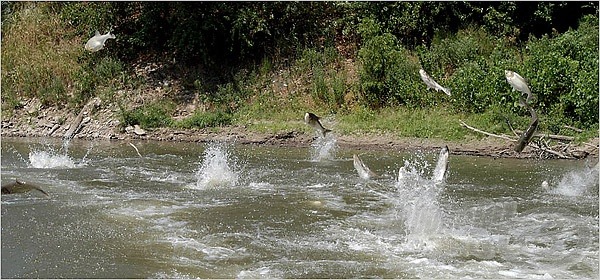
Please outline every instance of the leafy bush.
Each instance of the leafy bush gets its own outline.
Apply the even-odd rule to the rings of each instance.
[[[591,126],[598,123],[598,101],[599,84],[598,75],[599,71],[598,36],[598,17],[588,17],[582,20],[580,28],[576,30],[570,30],[554,38],[547,36],[537,39],[531,39],[527,46],[529,51],[524,62],[533,92],[538,96],[538,107],[542,113],[551,114],[561,113],[566,118],[578,125]]]
[[[123,126],[139,125],[142,127],[147,128],[168,127],[173,124],[172,114],[174,109],[174,103],[167,101],[151,103],[131,110],[120,108],[122,121],[121,122]]]
[[[304,49],[300,57],[296,63],[296,72],[302,75],[309,73],[310,81],[310,93],[313,101],[326,106],[329,110],[334,112],[344,105],[344,97],[349,88],[346,83],[347,73],[343,70],[338,69],[339,67],[341,58],[338,52],[333,47],[327,47],[322,50],[318,50],[315,48]]]
[[[65,35],[71,36],[82,35],[91,37],[96,30],[104,34],[107,31],[116,23],[116,16],[113,5],[117,3],[109,2],[67,2],[63,3],[54,3],[53,6],[58,12],[59,17],[69,26],[73,28],[73,32]]]
[[[175,122],[174,126],[187,129],[192,128],[199,128],[214,127],[228,125],[232,124],[232,115],[228,113],[221,111],[210,111],[206,112],[196,111],[193,115],[185,119]]]
[[[364,43],[359,52],[358,57],[361,64],[359,72],[360,80],[360,87],[365,100],[369,106],[379,107],[396,104],[405,104],[409,106],[414,106],[421,105],[418,93],[419,89],[417,82],[420,78],[418,76],[418,63],[410,59],[409,52],[399,45],[395,36],[389,33],[381,33],[378,25],[371,19],[365,19],[359,27]]]

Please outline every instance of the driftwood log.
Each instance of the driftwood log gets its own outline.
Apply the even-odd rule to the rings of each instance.
[[[530,140],[537,137],[536,141],[528,141],[528,146],[535,150],[539,151],[539,156],[543,158],[577,159],[584,158],[589,154],[587,151],[579,149],[572,144],[574,137],[558,135],[560,137],[549,137],[545,134],[533,133]],[[520,136],[513,130],[516,136],[501,135],[495,134],[470,126],[463,121],[459,120],[461,126],[471,130],[488,136],[497,138],[516,143],[515,147],[520,144],[526,141],[520,138],[527,138],[528,131],[523,132]],[[558,141],[558,143],[550,144],[550,140]],[[598,149],[598,146],[593,146],[593,148]],[[548,138],[548,141],[542,141],[547,138]],[[590,144],[585,144],[591,147]]]

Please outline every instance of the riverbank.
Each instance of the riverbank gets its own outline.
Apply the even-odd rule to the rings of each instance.
[[[146,140],[188,142],[233,141],[239,144],[280,146],[287,147],[309,147],[316,136],[308,129],[287,129],[275,132],[258,132],[246,126],[238,125],[199,129],[184,129],[168,128],[146,129],[130,127],[122,128],[114,105],[104,104],[97,98],[91,101],[76,115],[55,107],[43,108],[37,100],[32,99],[19,108],[9,117],[2,116],[1,137],[53,137],[60,138],[66,135],[82,139],[101,139],[121,141]],[[466,139],[454,141],[447,141],[439,139],[398,137],[390,133],[360,133],[346,134],[336,133],[337,145],[341,148],[348,148],[362,150],[390,150],[401,151],[424,150],[435,150],[447,145],[452,154],[508,158],[540,158],[540,152],[529,146],[520,154],[513,151],[513,142],[492,137]],[[579,151],[578,158],[598,157],[598,137],[578,145],[574,149]],[[304,127],[300,117],[291,127]]]

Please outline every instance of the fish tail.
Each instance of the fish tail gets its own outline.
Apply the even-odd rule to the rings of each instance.
[[[49,196],[49,194],[40,188],[39,187],[35,187],[36,190],[42,193],[47,196]]]
[[[449,88],[444,88],[443,91],[449,96],[451,96],[451,92]]]

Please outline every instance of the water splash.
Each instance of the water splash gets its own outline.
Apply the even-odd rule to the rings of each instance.
[[[397,190],[395,202],[399,207],[399,215],[404,221],[407,243],[413,246],[418,247],[429,246],[427,244],[431,237],[438,235],[443,232],[444,226],[443,222],[444,218],[438,200],[439,196],[442,191],[441,187],[433,181],[424,177],[425,169],[429,165],[424,161],[417,160],[415,161],[405,160],[404,166],[400,168],[396,185]]]
[[[550,186],[545,186],[549,192],[549,193],[567,196],[581,196],[593,192],[597,193],[599,184],[599,171],[597,165],[593,168],[585,167],[583,169],[573,170],[568,172],[562,176],[559,182],[556,187],[552,189]]]
[[[73,168],[77,166],[74,161],[68,154],[68,149],[69,141],[64,141],[61,149],[57,150],[49,146],[45,147],[45,149],[37,149],[33,148],[29,153],[29,162],[32,167],[37,168],[42,168],[46,169],[51,168]]]
[[[196,188],[203,189],[224,186],[233,186],[237,184],[240,175],[231,167],[235,167],[235,161],[230,158],[231,157],[229,153],[228,148],[225,144],[213,142],[214,143],[209,143],[203,155],[203,160],[196,174],[197,179]]]
[[[76,167],[76,165],[71,157],[66,154],[58,154],[52,151],[31,151],[29,154],[29,161],[31,166],[35,168],[42,168],[46,169],[51,168],[72,168]]]
[[[28,155],[29,159],[29,163],[31,167],[38,168],[48,169],[57,168],[76,168],[80,166],[85,165],[86,159],[93,147],[93,141],[90,145],[82,159],[77,163],[75,161],[72,157],[68,155],[68,151],[70,144],[70,139],[65,139],[62,144],[61,149],[57,150],[49,146],[48,146],[43,149],[38,149],[32,148]]]
[[[312,144],[311,147],[311,161],[333,160],[335,157],[335,153],[337,149],[337,139],[333,133],[327,133],[326,136],[318,136]]]

